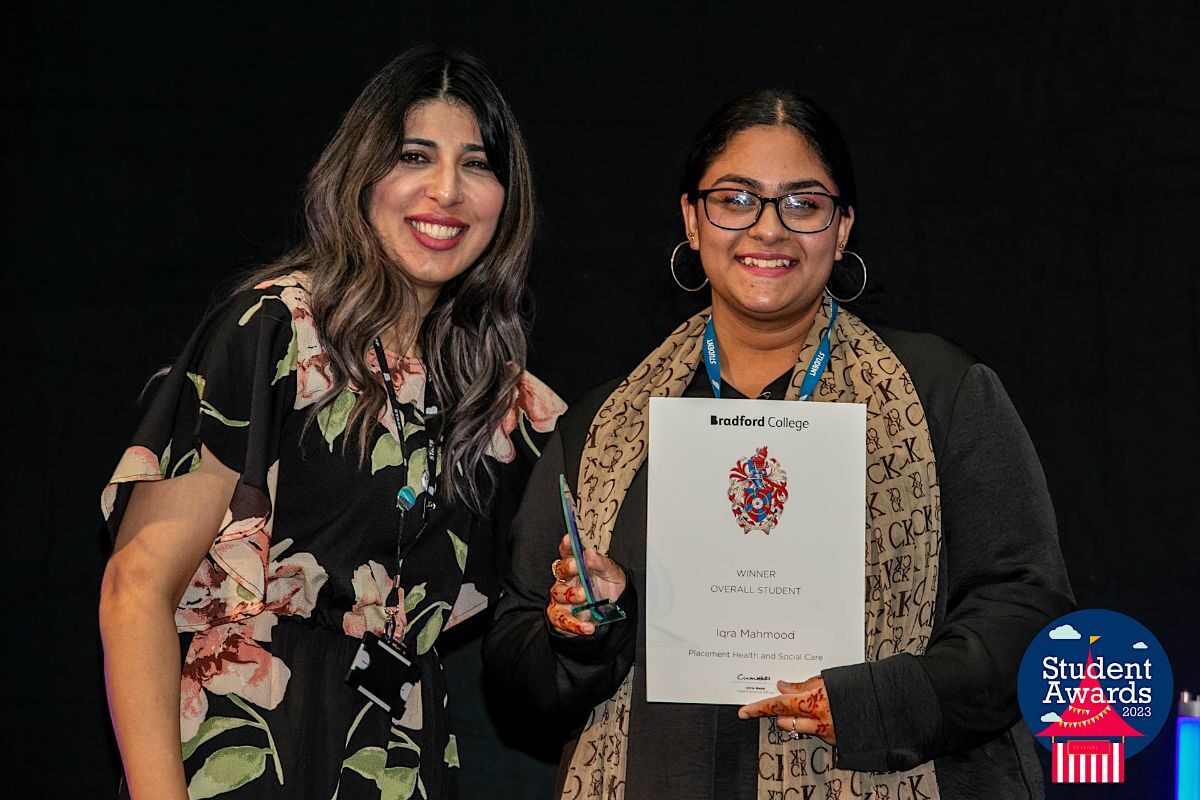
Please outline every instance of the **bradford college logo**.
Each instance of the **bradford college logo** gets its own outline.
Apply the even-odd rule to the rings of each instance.
[[[788,497],[786,472],[775,458],[769,457],[767,446],[757,448],[754,454],[738,461],[729,473],[729,485],[727,493],[734,518],[745,534],[757,530],[769,535],[778,523]]]
[[[1123,783],[1126,779],[1125,761],[1152,741],[1166,720],[1172,703],[1173,677],[1162,646],[1144,626],[1126,615],[1101,609],[1087,609],[1063,616],[1043,629],[1026,650],[1018,675],[1018,694],[1023,717],[1039,741],[1051,751],[1051,778],[1053,783]]]

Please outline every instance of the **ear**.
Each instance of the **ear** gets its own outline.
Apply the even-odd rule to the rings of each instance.
[[[840,211],[838,225],[838,240],[837,254],[835,260],[841,260],[842,256],[842,251],[845,247],[849,237],[855,219],[853,207],[848,207]]]
[[[695,250],[699,250],[699,230],[697,212],[697,206],[689,200],[687,193],[680,196],[681,211],[685,228],[685,232],[691,249]]]

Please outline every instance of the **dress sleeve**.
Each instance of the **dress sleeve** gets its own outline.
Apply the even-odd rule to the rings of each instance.
[[[907,769],[934,758],[969,750],[1003,733],[1019,719],[1016,689],[1018,668],[1026,646],[1044,625],[1072,609],[1074,603],[1058,543],[1054,513],[1042,469],[1026,431],[995,373],[979,363],[967,369],[954,402],[943,451],[938,455],[943,537],[941,573],[945,588],[944,618],[936,626],[925,654],[918,656],[907,654],[823,671],[838,741],[838,768],[886,772]]]
[[[297,340],[292,307],[283,299],[288,287],[274,286],[235,294],[201,323],[175,364],[161,381],[151,404],[102,495],[102,507],[111,535],[115,538],[135,482],[170,479],[190,472],[199,467],[202,445],[239,476],[223,522],[210,550],[188,587],[175,616],[179,630],[204,630],[211,626],[252,616],[263,608],[282,423],[296,399]]]
[[[484,642],[484,663],[498,681],[515,688],[541,712],[584,712],[615,692],[634,662],[636,636],[637,602],[634,577],[627,572],[627,588],[617,602],[629,615],[627,622],[601,627],[591,637],[566,637],[551,628],[545,616],[551,579],[550,566],[558,554],[558,545],[564,533],[557,478],[566,468],[561,435],[555,432],[534,469],[511,531],[512,569],[503,584],[495,620]]]

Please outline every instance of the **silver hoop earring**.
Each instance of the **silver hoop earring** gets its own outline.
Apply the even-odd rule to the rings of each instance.
[[[868,281],[867,269],[864,260],[856,253],[845,249],[842,254],[852,256],[858,260],[862,269],[862,284],[859,290],[853,296],[846,298],[835,297],[829,289],[827,285],[824,291],[831,298],[842,304],[851,302],[859,297],[866,288]]]
[[[672,252],[670,259],[670,272],[675,283],[682,289],[689,292],[696,292],[702,290],[708,283],[707,275],[702,284],[693,288],[683,285],[677,277],[675,261],[677,254],[681,247],[688,244],[688,240],[685,239],[676,245]]]

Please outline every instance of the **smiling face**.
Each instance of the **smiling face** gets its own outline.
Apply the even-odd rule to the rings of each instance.
[[[478,124],[472,112],[462,104],[433,99],[410,108],[405,118],[404,139],[399,159],[389,173],[371,188],[367,217],[390,255],[415,285],[424,313],[429,310],[443,285],[464,272],[481,256],[495,234],[506,192],[489,165]]]
[[[733,231],[715,227],[705,215],[703,200],[692,204],[684,194],[680,201],[689,242],[698,252],[712,287],[714,313],[731,313],[750,322],[790,322],[814,313],[835,260],[848,237],[853,221],[853,210],[838,208],[829,227],[817,233],[795,233],[783,225],[774,206],[765,206],[757,223],[746,230]],[[767,198],[800,191],[818,191],[838,195],[838,189],[808,141],[792,126],[755,126],[738,132],[700,178],[699,189],[720,188],[747,189]]]

